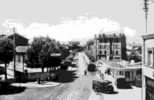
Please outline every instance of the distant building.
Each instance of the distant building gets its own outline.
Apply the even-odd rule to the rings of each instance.
[[[133,61],[137,62],[141,62],[142,55],[141,54],[142,52],[142,48],[141,44],[138,44],[133,42],[133,43],[127,45],[127,53],[128,61],[131,61],[129,62]]]
[[[111,34],[107,34],[103,33],[104,34],[100,34],[97,36],[95,36],[96,51],[96,55],[97,59],[113,60],[116,59],[120,60],[121,59],[127,59],[126,52],[126,37],[125,35],[120,33],[121,34],[114,34],[116,33]]]
[[[143,69],[143,73],[142,80],[143,78],[142,84],[143,94],[142,96],[143,100],[154,100],[154,46],[153,41],[154,43],[153,39],[154,41],[154,34],[150,34],[142,36],[143,40],[143,55],[142,60],[143,66],[141,67],[143,67],[142,71]]]

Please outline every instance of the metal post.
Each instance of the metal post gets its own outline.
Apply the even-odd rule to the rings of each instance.
[[[145,58],[145,39],[143,39],[142,52],[142,88],[141,92],[142,100],[145,100],[145,87],[146,89],[145,84],[145,79],[144,72]]]
[[[15,28],[13,28],[13,39],[14,51],[14,80],[16,80],[16,74],[15,76],[16,70],[16,48],[15,35]]]
[[[22,61],[23,60],[22,62],[23,66],[23,74],[24,72],[24,64],[25,58],[24,60],[25,55],[23,53],[22,57],[23,57]]]
[[[96,62],[97,60],[97,35],[95,34],[96,46]]]

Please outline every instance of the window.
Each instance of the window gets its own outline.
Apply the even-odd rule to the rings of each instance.
[[[99,51],[100,56],[102,53],[102,51]]]
[[[100,49],[102,48],[101,44],[100,47],[99,45]]]
[[[106,56],[107,53],[105,49],[104,53]]]
[[[116,55],[120,54],[118,53],[120,52],[116,51]]]
[[[121,71],[120,70],[119,75],[123,75],[123,72]]]

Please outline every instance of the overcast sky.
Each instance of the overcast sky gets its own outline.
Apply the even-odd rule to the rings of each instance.
[[[126,36],[128,36],[128,41],[140,41],[140,35],[144,34],[145,30],[145,22],[143,9],[143,0],[0,0],[0,32],[2,33],[11,32],[11,27],[15,26],[18,33],[23,35],[30,39],[36,36],[49,36],[56,39],[62,41],[75,40],[85,40],[89,38],[94,37],[94,34],[99,34],[101,30],[102,32],[115,31],[121,31],[125,32]],[[148,7],[150,8],[149,13],[149,33],[154,33],[154,28],[151,27],[154,26],[154,4],[152,4]]]

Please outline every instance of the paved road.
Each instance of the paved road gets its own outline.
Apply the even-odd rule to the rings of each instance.
[[[21,92],[21,90],[19,93],[0,95],[0,100],[125,100],[123,99],[128,98],[131,100],[140,100],[141,98],[141,94],[140,96],[141,90],[141,88],[132,87],[134,88],[132,89],[118,89],[118,93],[116,94],[105,94],[97,95],[94,91],[93,93],[92,86],[92,80],[95,78],[92,76],[85,76],[78,78],[74,81],[69,83],[65,83],[62,85],[54,87],[32,88],[28,88]]]
[[[104,100],[141,100],[141,88],[133,87],[131,88],[133,89],[118,89],[118,93],[116,94],[104,94]]]
[[[131,100],[140,100],[140,94],[139,96],[140,90],[141,89],[135,88],[128,90],[119,90],[119,93],[117,94],[111,94],[109,95],[105,94],[97,95],[94,91],[93,93],[92,86],[92,80],[96,78],[96,76],[92,74],[88,74],[87,76],[82,76],[81,74],[80,78],[75,79],[74,81],[68,80],[67,80],[67,83],[63,83],[63,85],[58,86],[54,87],[50,87],[36,88],[28,88],[24,90],[19,92],[19,93],[0,95],[0,100],[123,100],[126,98],[130,98],[130,95],[132,95],[132,98],[136,98]],[[62,75],[61,76],[60,80],[66,79],[68,79],[68,74],[70,76],[74,74],[69,74],[65,73],[65,76],[64,74]],[[67,77],[65,77],[66,74]],[[65,82],[66,82],[66,81],[62,81]],[[68,82],[69,81],[71,82]]]
[[[88,100],[88,98],[90,94],[91,84],[90,85],[91,81],[90,78],[85,77],[81,77],[70,83],[66,83],[60,86],[52,87],[35,88],[28,88],[23,91],[19,93],[9,94],[2,95],[0,96],[0,100]]]

